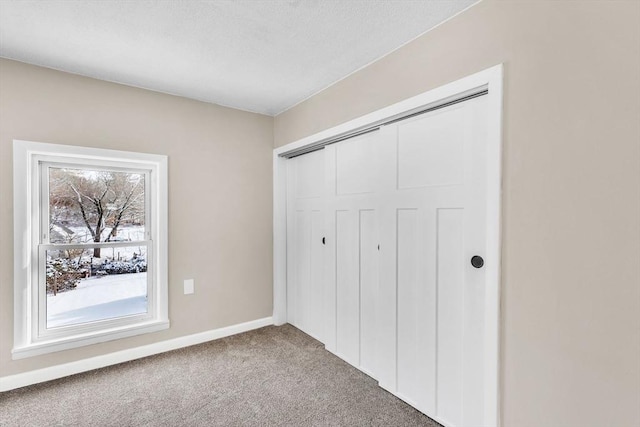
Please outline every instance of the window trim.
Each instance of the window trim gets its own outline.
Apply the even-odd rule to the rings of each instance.
[[[167,156],[141,153],[14,140],[14,290],[14,345],[11,358],[18,359],[161,330],[169,328],[168,309],[168,213]],[[149,183],[145,183],[145,214],[148,219],[145,225],[145,240],[140,242],[148,245],[148,254],[153,257],[154,266],[149,271],[151,286],[147,314],[128,316],[76,325],[42,330],[42,294],[39,290],[38,273],[42,252],[48,243],[48,235],[43,239],[43,215],[48,213],[48,204],[43,202],[40,190],[48,180],[42,178],[42,170],[48,170],[52,163],[58,166],[63,165],[89,168],[93,167],[114,170],[125,170],[148,171]],[[124,242],[113,242],[112,246],[122,246]]]

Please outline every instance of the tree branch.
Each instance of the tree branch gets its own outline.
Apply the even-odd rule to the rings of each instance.
[[[95,233],[91,226],[87,217],[86,212],[82,203],[82,196],[80,192],[71,184],[69,184],[70,187],[74,192],[77,196],[77,202],[80,209],[83,220],[86,226],[90,232],[95,242]]]

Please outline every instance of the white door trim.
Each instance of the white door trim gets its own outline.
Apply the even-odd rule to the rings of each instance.
[[[488,298],[485,313],[485,336],[486,342],[485,367],[485,420],[487,426],[498,426],[500,421],[500,322],[501,234],[502,143],[503,66],[500,64],[368,114],[333,127],[273,150],[274,186],[274,309],[273,318],[276,325],[287,323],[286,294],[287,282],[286,271],[286,160],[279,155],[370,125],[409,111],[441,103],[478,89],[484,88],[488,89],[488,117],[487,166],[487,259],[496,260],[486,264],[487,292]]]

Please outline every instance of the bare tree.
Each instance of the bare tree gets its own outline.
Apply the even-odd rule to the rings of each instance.
[[[144,175],[136,173],[109,171],[92,171],[76,169],[50,169],[49,192],[51,225],[58,222],[66,221],[75,225],[82,224],[87,228],[93,242],[110,241],[117,236],[118,228],[127,220],[138,223],[144,223]],[[94,248],[94,257],[100,258],[100,248]],[[110,231],[104,236],[105,230],[110,227]]]

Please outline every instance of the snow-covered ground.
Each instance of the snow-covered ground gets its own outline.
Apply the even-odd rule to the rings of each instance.
[[[47,294],[47,328],[83,323],[130,315],[145,313],[147,309],[146,295],[147,291],[147,273],[132,273],[82,279],[75,289],[60,293],[55,296]]]

